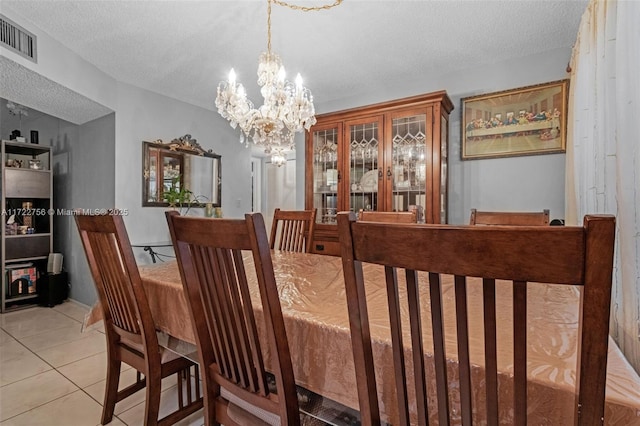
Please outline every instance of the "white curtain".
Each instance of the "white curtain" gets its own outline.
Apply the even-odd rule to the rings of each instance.
[[[567,156],[566,205],[566,224],[581,224],[583,215],[590,213],[604,213],[617,215],[617,223],[612,310],[611,334],[636,371],[640,371],[640,123],[640,1],[591,0],[582,20],[571,63],[571,73]]]

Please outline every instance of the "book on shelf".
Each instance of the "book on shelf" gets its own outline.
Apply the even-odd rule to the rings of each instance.
[[[17,264],[10,264],[6,265],[7,284],[7,296],[12,297],[27,295],[36,293],[37,287],[37,268],[31,263],[19,263]]]

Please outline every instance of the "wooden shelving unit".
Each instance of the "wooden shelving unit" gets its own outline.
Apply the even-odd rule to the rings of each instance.
[[[0,248],[0,265],[2,269],[2,282],[0,311],[5,312],[37,303],[38,294],[37,277],[46,272],[47,257],[52,250],[53,238],[53,210],[51,158],[51,147],[21,142],[2,140],[1,145],[1,195],[0,200],[2,211],[3,226]],[[19,281],[20,274],[16,272],[11,277],[11,271],[21,270],[27,276],[26,281]],[[35,282],[31,282],[31,268],[35,268]],[[14,221],[13,225],[8,224],[10,217]],[[12,286],[16,278],[19,282]]]

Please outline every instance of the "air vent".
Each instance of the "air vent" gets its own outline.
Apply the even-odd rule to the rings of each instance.
[[[2,45],[31,60],[37,63],[36,48],[36,36],[27,31],[2,15],[0,15],[0,41]]]

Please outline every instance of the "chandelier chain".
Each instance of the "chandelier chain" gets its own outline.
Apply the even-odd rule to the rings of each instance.
[[[320,6],[315,6],[311,7],[307,6],[301,6],[293,4],[288,3],[280,0],[270,0],[277,5],[287,7],[294,10],[300,10],[305,12],[314,11],[327,10],[337,6],[341,4],[343,0],[335,0],[334,3]]]

